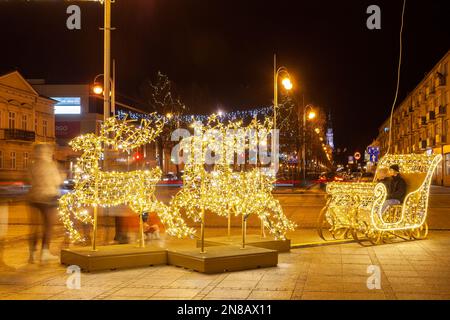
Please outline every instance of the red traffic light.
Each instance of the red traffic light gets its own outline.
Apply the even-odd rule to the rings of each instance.
[[[138,152],[136,152],[133,156],[133,160],[140,160],[142,159],[142,155]]]

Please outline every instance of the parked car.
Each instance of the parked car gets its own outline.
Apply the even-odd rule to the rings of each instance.
[[[170,181],[175,181],[179,180],[179,179],[176,174],[172,173],[168,173],[168,174],[163,175],[162,180],[163,181],[167,182]]]
[[[329,172],[325,173],[322,173],[318,179],[319,183],[335,182],[339,182],[344,181],[344,177],[340,174],[335,172]]]

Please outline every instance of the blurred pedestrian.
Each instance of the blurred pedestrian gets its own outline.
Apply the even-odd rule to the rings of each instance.
[[[147,241],[152,239],[159,240],[161,239],[160,232],[164,230],[164,227],[161,222],[157,214],[153,212],[149,213],[144,213],[143,215],[144,231],[144,235]]]
[[[4,258],[4,250],[6,242],[6,238],[8,229],[8,220],[9,208],[9,204],[8,202],[3,200],[4,199],[0,199],[0,271],[13,271],[16,269],[14,268],[9,266],[5,263]]]
[[[32,206],[36,209],[31,212],[32,233],[30,239],[30,251],[29,262],[33,263],[37,261],[37,247],[39,235],[38,229],[39,225],[38,218],[40,217],[42,225],[42,240],[40,261],[45,262],[58,259],[58,257],[51,254],[49,250],[49,246],[51,241],[53,227],[56,217],[57,200],[60,194],[60,187],[64,180],[63,175],[59,172],[57,164],[53,159],[54,151],[54,147],[49,144],[35,144],[33,151],[33,161],[30,168],[31,188],[29,194],[29,200]],[[37,215],[36,211],[40,212]]]

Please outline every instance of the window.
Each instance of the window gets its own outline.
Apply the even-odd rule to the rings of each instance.
[[[47,120],[43,120],[43,136],[45,137],[47,136],[47,132],[48,124]]]
[[[8,124],[9,129],[14,129],[15,127],[15,122],[16,116],[15,118],[16,114],[13,112],[9,112],[9,126]]]
[[[21,129],[23,130],[27,130],[27,115],[22,115]]]
[[[28,168],[29,155],[28,152],[24,152],[23,155],[23,168],[26,169]]]
[[[10,155],[11,165],[11,169],[16,169],[16,154],[15,152],[11,152]]]
[[[3,169],[3,151],[0,150],[0,169]]]

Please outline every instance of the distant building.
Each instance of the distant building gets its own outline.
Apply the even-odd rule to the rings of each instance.
[[[55,143],[55,134],[54,105],[56,101],[41,95],[29,84],[19,72],[15,71],[0,76],[0,181],[22,181],[28,178],[28,167],[31,161],[33,143],[38,142],[44,142]]]
[[[438,167],[435,177],[435,183],[450,186],[450,143],[449,108],[448,104],[450,99],[449,93],[450,91],[449,74],[450,50],[445,55],[434,67],[417,86],[400,104],[394,112],[392,124],[392,140],[389,152],[394,154],[403,153],[421,153],[425,152],[438,153],[442,154],[444,159],[441,166]],[[381,155],[385,154],[388,150],[389,140],[389,125],[390,119],[388,118],[379,129],[379,134],[376,140],[380,147]]]
[[[327,127],[326,138],[327,144],[333,151],[334,149],[334,137],[332,124],[331,115],[331,111],[328,115],[327,123]]]
[[[55,132],[57,143],[61,146],[65,146],[72,139],[80,134],[89,133],[98,133],[100,125],[103,120],[103,111],[100,98],[90,95],[90,84],[46,84],[44,80],[36,79],[28,80],[36,91],[43,95],[50,97],[56,102],[54,110],[55,118]],[[100,103],[96,102],[100,99]]]
[[[31,79],[30,82],[35,90],[42,94],[50,97],[56,101],[54,112],[55,114],[55,133],[58,146],[57,159],[63,163],[70,176],[74,164],[78,155],[68,144],[73,138],[82,134],[92,133],[99,134],[100,128],[104,118],[103,109],[103,97],[91,93],[91,84],[48,84],[42,79]],[[157,151],[154,142],[142,148],[141,152],[143,156],[139,162],[130,155],[118,157],[112,155],[108,157],[108,168],[114,170],[126,163],[127,169],[133,169],[144,166],[152,167],[156,166]],[[120,102],[116,101],[116,109],[126,113],[131,110],[144,114],[145,112]],[[175,166],[169,168],[170,154],[163,155],[164,165],[163,171],[167,172]]]

